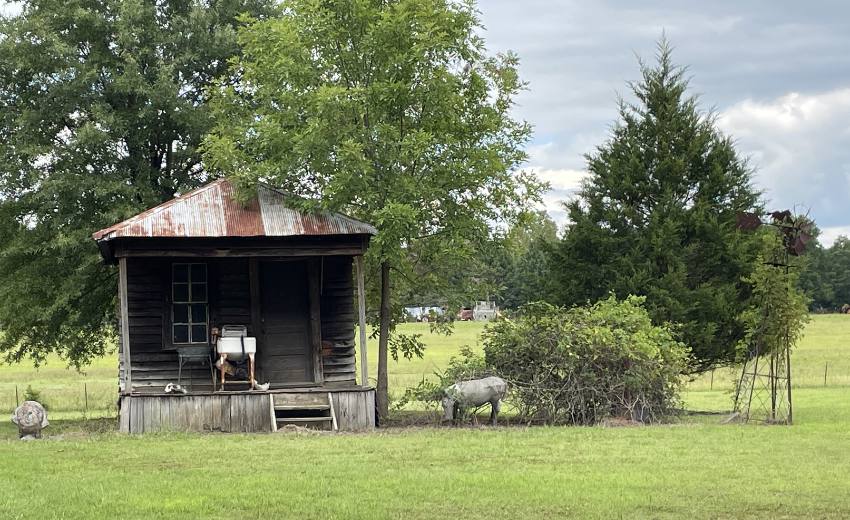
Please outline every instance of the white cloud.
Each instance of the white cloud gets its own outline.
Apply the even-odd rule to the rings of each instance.
[[[850,4],[832,3],[827,10],[824,5],[776,0],[718,0],[708,9],[701,3],[647,0],[638,4],[625,0],[602,0],[595,2],[536,0],[483,0],[478,3],[486,29],[484,36],[491,51],[514,50],[520,55],[520,76],[529,82],[529,90],[519,95],[516,115],[535,125],[536,138],[528,164],[565,191],[548,194],[547,201],[569,194],[569,186],[585,166],[582,156],[604,141],[617,114],[617,92],[629,97],[626,81],[640,77],[635,53],[652,63],[656,41],[664,30],[674,46],[673,61],[690,67],[692,92],[699,94],[704,107],[716,107],[723,116],[723,126],[737,141],[741,152],[749,155],[758,172],[755,180],[775,207],[809,206],[822,229],[849,225],[850,177],[847,122],[850,118],[846,101],[850,78]],[[551,212],[560,211],[560,203],[547,204]]]
[[[823,247],[831,247],[837,238],[840,236],[850,237],[850,226],[837,226],[833,227],[828,227],[821,229],[821,234],[819,237],[819,241]]]
[[[722,129],[735,138],[739,151],[749,155],[756,169],[757,186],[764,188],[772,209],[796,208],[800,211],[809,211],[822,229],[837,229],[850,223],[850,127],[850,87],[814,94],[790,93],[769,101],[744,100],[723,111],[718,121]]]
[[[581,138],[577,138],[572,141],[572,146],[560,146],[554,142],[550,142],[529,146],[529,170],[533,171],[538,178],[550,184],[551,190],[543,196],[543,206],[554,221],[561,227],[566,223],[567,217],[564,207],[564,202],[572,198],[580,188],[583,180],[588,177],[588,172],[582,168],[584,160],[578,148],[586,145]]]
[[[588,176],[588,172],[583,170],[561,169],[539,169],[531,168],[535,173],[539,179],[548,182],[554,191],[574,191],[581,187],[582,181]]]
[[[18,1],[6,1],[1,3],[0,4],[0,15],[9,16],[17,15],[21,12],[22,6],[22,2]]]

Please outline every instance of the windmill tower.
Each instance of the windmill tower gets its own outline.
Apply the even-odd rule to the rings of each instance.
[[[779,323],[780,348],[765,343],[766,331],[756,330],[747,353],[736,389],[734,408],[746,422],[755,421],[770,424],[791,424],[793,419],[791,372],[791,351],[792,345],[791,322]],[[757,214],[745,213],[738,215],[738,228],[753,231],[764,225],[773,227],[781,239],[772,257],[765,263],[787,279],[791,265],[792,258],[801,255],[812,238],[811,232],[812,224],[808,219],[793,216],[789,210],[768,213],[770,220],[765,223]],[[778,303],[771,301],[769,295],[761,295],[760,307],[767,317],[772,315],[772,307]]]

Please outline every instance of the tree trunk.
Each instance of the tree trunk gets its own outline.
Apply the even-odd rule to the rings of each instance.
[[[388,388],[388,346],[390,326],[390,267],[388,262],[384,261],[381,265],[380,321],[378,352],[377,385],[376,393],[377,409],[379,424],[384,424],[388,416],[389,405]]]

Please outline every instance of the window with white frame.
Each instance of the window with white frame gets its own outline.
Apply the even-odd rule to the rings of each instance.
[[[208,301],[207,266],[203,263],[174,263],[172,267],[172,340],[174,344],[195,344],[208,342]]]

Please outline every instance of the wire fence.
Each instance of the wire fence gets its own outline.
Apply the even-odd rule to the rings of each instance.
[[[796,388],[809,388],[850,386],[850,367],[847,362],[826,361],[819,363],[801,363],[795,366],[792,358],[792,385]],[[719,390],[728,391],[734,387],[741,373],[741,367],[723,367],[701,374],[686,381],[685,388],[692,391]]]
[[[114,383],[94,382],[65,383],[54,385],[46,385],[40,388],[30,383],[15,383],[5,382],[0,385],[0,408],[11,414],[17,406],[27,399],[37,400],[47,408],[50,417],[70,419],[77,418],[89,418],[112,417],[117,416],[117,388]]]
[[[38,401],[47,406],[50,418],[71,419],[117,417],[117,401],[118,397],[117,380],[99,378],[87,381],[51,381],[43,376],[36,381],[28,381],[28,378],[16,381],[7,379],[0,382],[0,411],[6,411],[8,417],[21,402],[35,395]],[[795,364],[792,356],[792,384],[796,388],[850,387],[850,359],[808,360]],[[712,370],[686,381],[683,388],[688,391],[717,391],[732,392],[740,376],[740,367],[729,367]],[[393,391],[402,391],[408,381],[394,381]]]

